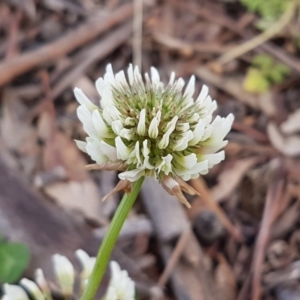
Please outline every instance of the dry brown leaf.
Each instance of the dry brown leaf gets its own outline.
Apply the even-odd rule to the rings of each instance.
[[[26,174],[31,174],[34,169],[35,169],[37,156],[40,154],[40,149],[37,143],[37,134],[33,127],[24,120],[24,116],[27,111],[27,109],[18,96],[12,91],[14,90],[6,89],[3,94],[2,114],[2,118],[0,119],[1,129],[1,135],[4,146],[11,151],[18,154],[19,159],[17,163],[21,163],[23,170]]]
[[[236,299],[236,279],[230,266],[224,255],[223,256],[220,252],[217,256],[217,258],[219,263],[216,269],[216,284],[218,287],[223,293],[223,299]]]
[[[85,218],[94,220],[100,223],[104,223],[108,220],[101,214],[101,198],[97,187],[85,169],[86,161],[83,155],[77,147],[74,141],[72,140],[66,135],[56,129],[55,120],[55,112],[52,102],[42,113],[39,120],[39,134],[46,142],[43,154],[43,165],[45,170],[48,171],[54,170],[55,168],[62,167],[65,171],[67,181],[63,182],[57,182],[51,185],[45,186],[44,190],[49,196],[53,198],[63,207],[70,210],[80,211]]]
[[[43,157],[44,169],[49,170],[58,166],[63,166],[66,171],[67,175],[70,180],[78,180],[78,181],[87,179],[88,177],[87,171],[85,169],[86,162],[83,156],[77,148],[74,142],[61,132],[55,132],[54,136],[50,139],[45,148]]]
[[[212,196],[215,201],[219,202],[229,197],[241,181],[248,170],[258,162],[258,157],[254,157],[235,161],[233,165],[229,169],[229,167],[224,170],[218,177],[218,184],[211,189]]]
[[[274,147],[283,154],[287,156],[294,157],[300,155],[300,136],[292,135],[294,136],[285,136],[280,132],[278,128],[274,122],[269,122],[268,126],[267,127],[267,131],[271,142]]]
[[[45,145],[43,155],[43,165],[45,170],[48,171],[54,168],[58,167],[62,167],[65,169],[68,179],[73,180],[83,180],[88,178],[87,171],[85,170],[85,166],[87,163],[84,157],[80,151],[77,147],[74,141],[69,138],[68,136],[61,132],[56,129],[55,118],[55,112],[54,108],[53,103],[49,103],[39,117],[39,121],[38,126],[39,136],[45,141]]]
[[[51,198],[55,199],[57,203],[68,210],[80,212],[84,217],[91,220],[96,221],[101,224],[106,224],[107,220],[101,212],[101,205],[100,196],[96,185],[93,180],[88,178],[87,180],[81,181],[58,182],[54,184],[45,187],[44,190]]]
[[[297,109],[296,111],[289,115],[288,119],[284,122],[281,124],[280,128],[283,133],[288,134],[292,134],[300,131],[300,109]]]

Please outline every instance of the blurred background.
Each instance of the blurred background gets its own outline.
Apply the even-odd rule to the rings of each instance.
[[[300,102],[299,98],[300,68],[300,27],[299,2],[290,0],[146,0],[142,1],[110,0],[1,0],[0,8],[0,283],[17,283],[22,276],[32,278],[35,268],[42,267],[50,281],[52,275],[51,256],[58,252],[74,260],[74,250],[82,248],[94,257],[122,195],[115,195],[102,204],[101,198],[113,189],[118,180],[117,173],[105,171],[87,172],[84,167],[91,160],[76,148],[74,139],[83,140],[86,135],[76,115],[77,104],[73,94],[73,87],[80,87],[96,104],[100,101],[94,86],[95,80],[103,75],[108,63],[112,63],[115,72],[126,68],[131,61],[140,66],[144,74],[153,65],[159,70],[162,80],[166,83],[172,71],[186,80],[194,73],[197,78],[197,93],[204,83],[209,86],[212,98],[217,99],[219,107],[216,114],[226,117],[230,112],[236,116],[226,149],[226,160],[213,168],[208,175],[189,182],[200,193],[201,197],[189,197],[192,207],[188,210],[153,181],[146,180],[134,209],[125,224],[113,256],[136,282],[137,299],[220,300],[272,299],[289,300],[300,299],[300,202]]]

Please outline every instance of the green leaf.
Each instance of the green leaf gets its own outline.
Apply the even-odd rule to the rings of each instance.
[[[255,93],[260,94],[264,93],[268,90],[270,86],[268,81],[260,71],[254,68],[249,68],[247,74],[243,83],[244,90],[250,93]]]
[[[288,4],[289,4],[290,0],[240,0],[241,3],[251,12],[257,13],[261,18],[258,22],[258,27],[263,30],[265,30],[268,28],[278,20],[286,9]]]
[[[22,275],[28,264],[30,259],[30,255],[28,247],[22,244],[18,243],[0,243],[0,283],[15,283]]]

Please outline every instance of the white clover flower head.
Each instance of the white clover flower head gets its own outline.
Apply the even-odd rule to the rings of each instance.
[[[185,204],[189,205],[181,192],[183,182],[197,177],[201,174],[206,174],[210,168],[224,159],[224,151],[217,152],[228,143],[224,139],[231,128],[234,119],[232,113],[225,118],[217,117],[212,121],[214,112],[218,105],[208,94],[208,88],[204,85],[198,97],[194,99],[195,79],[193,75],[184,90],[184,80],[180,78],[176,80],[173,72],[169,82],[166,86],[160,80],[159,73],[155,68],[151,68],[151,77],[146,73],[143,79],[137,67],[129,66],[126,77],[123,70],[114,75],[111,65],[108,65],[105,75],[96,81],[96,87],[101,97],[100,107],[92,103],[80,88],[75,88],[74,93],[80,105],[77,111],[78,116],[88,136],[86,142],[77,141],[78,147],[87,153],[97,164],[94,168],[122,170],[123,172],[119,174],[119,179],[133,182],[144,176],[149,176],[159,180],[168,191],[175,195]],[[185,186],[186,190],[193,194],[194,190]]]
[[[127,271],[121,269],[118,263],[114,261],[111,261],[110,265],[111,273],[111,277],[106,294],[103,300],[134,300],[135,298],[135,287],[134,283],[130,278],[128,275]]]
[[[65,296],[71,296],[73,293],[73,289],[75,278],[75,273],[74,268],[72,264],[68,258],[64,256],[59,254],[56,254],[52,256],[53,262],[54,272],[56,276],[56,277],[61,288],[62,294]]]

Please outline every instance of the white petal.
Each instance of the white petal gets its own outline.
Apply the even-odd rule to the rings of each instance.
[[[150,138],[155,139],[158,135],[158,128],[159,122],[157,117],[154,117],[151,122],[149,127],[148,132]]]
[[[208,162],[209,161],[205,160],[201,162],[199,162],[191,169],[189,173],[192,174],[207,174],[208,170]]]
[[[87,152],[91,157],[93,160],[99,164],[101,164],[107,162],[108,162],[108,157],[102,152],[100,147],[99,142],[88,142],[86,148]]]
[[[35,274],[35,281],[41,290],[44,295],[44,298],[47,300],[48,300],[52,299],[51,294],[51,292],[47,282],[44,276],[42,269],[36,269]]]
[[[205,123],[202,119],[200,119],[193,132],[193,138],[189,143],[189,145],[196,145],[202,138],[204,133]]]
[[[193,134],[191,130],[190,130],[184,134],[182,138],[174,143],[173,148],[174,151],[181,151],[185,150],[188,146],[189,141],[193,138]]]
[[[209,90],[207,86],[205,85],[204,84],[199,95],[197,99],[196,98],[196,102],[200,102],[201,103],[205,100],[208,95]]]
[[[29,300],[29,298],[24,289],[17,285],[5,284],[4,283],[3,288],[4,292],[7,297],[12,300]]]
[[[198,113],[194,113],[190,119],[188,120],[190,123],[194,123],[198,122],[200,117]]]
[[[209,137],[209,140],[204,144],[207,146],[213,146],[217,144],[222,142],[225,136],[227,135],[231,128],[232,124],[234,120],[234,116],[230,113],[226,118],[222,118],[219,116],[217,116],[211,125],[212,129],[211,133],[207,138]],[[205,141],[204,136],[201,140]]]
[[[161,140],[158,144],[158,147],[161,149],[165,149],[169,144],[169,138],[171,134],[175,129],[177,120],[178,120],[178,116],[174,116],[172,120],[167,124],[166,130],[167,130],[165,134],[163,136]]]
[[[148,146],[148,141],[147,139],[143,141],[143,146],[142,153],[144,157],[147,157],[148,156],[150,152],[150,148]]]
[[[98,78],[95,83],[95,84],[97,91],[101,97],[103,97],[103,93],[104,89],[106,89],[107,88],[104,80],[102,79],[104,78]]]
[[[134,283],[130,278],[128,275],[127,271],[121,270],[117,262],[112,261],[110,264],[111,273],[111,277],[108,288],[107,293],[104,298],[106,300],[134,300],[135,298],[135,288]],[[111,297],[115,297],[116,295],[116,298],[108,298]]]
[[[115,144],[117,152],[117,158],[125,161],[127,160],[129,156],[132,151],[132,150],[125,145],[120,136],[117,136],[115,140]]]
[[[190,127],[189,123],[184,123],[180,122],[182,123],[177,123],[176,126],[176,130],[181,132],[185,132],[190,129]]]
[[[197,158],[196,154],[192,153],[189,155],[183,156],[185,155],[179,154],[174,153],[173,155],[174,159],[178,163],[182,166],[187,169],[192,169],[197,163]]]
[[[140,150],[139,141],[137,141],[135,145],[135,149],[134,150],[137,163],[137,166],[139,166],[143,163],[141,163]]]
[[[59,284],[62,290],[63,295],[67,296],[71,296],[73,293],[73,288],[74,284],[75,276],[74,268],[72,264],[67,258],[67,257],[57,254],[56,253],[53,257],[54,272],[58,281]]]
[[[105,107],[103,110],[103,116],[106,122],[111,125],[114,120],[112,118],[110,113],[110,109],[109,107]]]
[[[173,85],[175,78],[175,74],[173,71],[170,76],[169,84],[170,86]]]
[[[84,130],[88,135],[94,138],[98,138],[98,135],[96,130],[93,124],[91,112],[88,110],[86,106],[79,106],[77,109],[77,114],[80,121],[82,122]]]
[[[87,145],[87,143],[83,141],[75,140],[74,140],[78,148],[82,151],[86,153],[87,153],[86,147]]]
[[[127,117],[125,120],[125,126],[136,126],[136,118]]]
[[[202,149],[202,153],[204,154],[208,154],[213,153],[220,150],[221,149],[225,147],[228,143],[228,141],[226,140],[222,141],[220,141],[213,144],[212,143],[208,143],[208,146],[205,145]]]
[[[121,128],[120,135],[121,137],[125,138],[129,141],[133,139],[134,135],[134,130],[132,127],[131,129],[123,128],[122,130]]]
[[[152,83],[157,84],[160,82],[160,78],[159,73],[156,68],[152,67],[151,68],[151,75]]]
[[[86,252],[81,249],[77,249],[79,250],[76,250],[75,254],[80,263],[82,267],[82,271],[81,276],[83,279],[88,279],[91,275],[95,264],[96,258],[94,257],[90,257]]]
[[[201,141],[205,141],[206,140],[211,136],[213,129],[214,128],[210,125],[204,129],[204,131],[203,135],[201,139]]]
[[[124,71],[121,71],[117,73],[115,77],[115,86],[116,88],[121,90],[122,88],[127,87],[128,87],[128,85],[125,75]]]
[[[74,90],[74,93],[77,100],[80,104],[87,107],[90,112],[94,111],[93,110],[98,108],[95,104],[91,102],[89,98],[86,96],[82,90],[76,87]]]
[[[139,120],[137,128],[137,132],[140,136],[144,136],[146,133],[146,109],[144,109],[146,108],[142,109],[140,113]]]
[[[99,110],[94,110],[92,114],[92,116],[93,124],[98,134],[101,138],[109,138],[113,137],[113,135],[108,129],[100,114]]]
[[[185,99],[186,97],[188,101],[193,95],[195,91],[195,77],[193,74],[190,79],[186,88],[183,96],[184,96]]]
[[[112,83],[112,85],[115,81],[115,79],[113,69],[111,64],[108,64],[106,68],[106,72],[104,76],[104,80],[108,82],[108,83]]]
[[[224,151],[221,151],[217,153],[204,155],[204,157],[207,161],[208,159],[208,168],[212,168],[215,165],[219,163],[223,160],[225,159],[225,155]]]
[[[111,125],[112,127],[113,132],[117,135],[120,135],[121,130],[123,129],[123,125],[121,121],[120,120],[117,120],[113,121]]]
[[[142,79],[142,77],[139,70],[138,66],[135,66],[134,71],[134,80],[137,82],[143,82]]]
[[[162,160],[159,166],[157,166],[157,171],[160,172],[161,172],[161,171],[165,173],[165,175],[167,175],[171,172],[172,168],[171,161],[172,163],[173,157],[171,154],[166,155],[168,156],[162,157]]]
[[[134,81],[134,77],[133,66],[134,65],[130,64],[129,65],[127,72],[130,85],[132,85]]]
[[[149,156],[145,156],[143,164],[143,167],[146,169],[151,170],[155,168],[152,164],[150,164],[149,160]]]
[[[111,162],[116,162],[118,160],[117,157],[116,148],[108,144],[103,141],[100,141],[99,145],[100,149],[101,150],[103,154],[107,156]]]
[[[128,180],[132,182],[134,182],[136,181],[143,176],[144,176],[145,172],[145,170],[143,169],[133,169],[135,170],[126,171],[119,174],[118,177],[122,180]]]
[[[44,300],[45,298],[36,283],[26,278],[24,278],[20,280],[20,285],[25,288],[26,292],[27,290],[30,295],[31,295],[33,299],[38,300]]]

